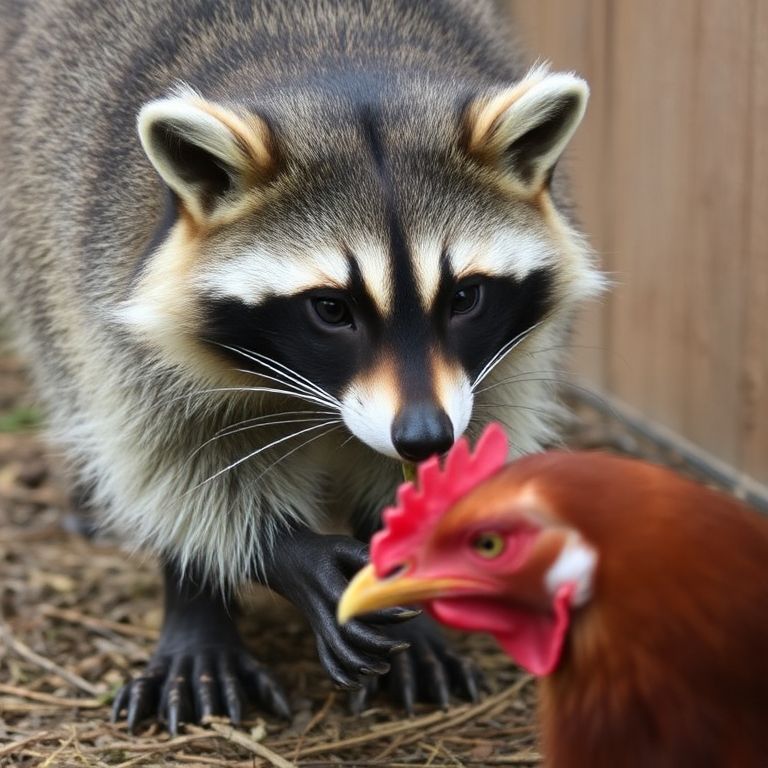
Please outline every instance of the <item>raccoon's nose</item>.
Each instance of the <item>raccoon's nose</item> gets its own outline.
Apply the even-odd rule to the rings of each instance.
[[[403,407],[393,421],[391,432],[392,441],[399,454],[405,459],[412,462],[421,461],[434,454],[442,454],[452,446],[454,439],[452,422],[445,411],[431,403],[414,403]]]

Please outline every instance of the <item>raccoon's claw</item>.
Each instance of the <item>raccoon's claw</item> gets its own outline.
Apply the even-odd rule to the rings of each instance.
[[[348,705],[350,713],[356,716],[362,713],[367,706],[370,700],[376,695],[379,690],[382,678],[377,676],[368,676],[364,681],[358,690],[350,691],[348,701]]]
[[[181,722],[200,722],[214,715],[226,715],[233,724],[238,724],[248,704],[253,703],[282,718],[290,719],[290,708],[283,690],[268,670],[243,649],[232,650],[229,646],[192,654],[184,653],[157,656],[149,664],[144,674],[126,683],[117,694],[113,704],[112,719],[116,721],[125,709],[128,728],[132,733],[140,722],[154,714],[167,723],[168,729],[173,735],[177,735]]]
[[[368,704],[369,700],[381,686],[388,688],[390,696],[411,716],[414,712],[415,702],[420,701],[435,703],[442,708],[448,708],[452,694],[473,702],[478,700],[485,687],[481,674],[472,661],[457,654],[448,648],[438,627],[428,618],[423,616],[402,625],[388,628],[389,635],[409,644],[409,648],[392,656],[390,670],[379,682],[368,684],[350,696],[349,707],[352,714],[359,714]]]
[[[200,722],[214,715],[223,715],[238,724],[248,704],[255,704],[280,717],[291,717],[288,702],[280,686],[268,670],[256,661],[245,649],[235,623],[236,604],[226,601],[224,595],[190,571],[183,573],[171,562],[164,565],[166,613],[158,646],[143,675],[125,684],[115,697],[112,714],[114,722],[125,710],[128,728],[133,732],[142,720],[153,717],[166,721],[170,733],[177,734],[181,722]]]
[[[336,617],[337,604],[351,577],[368,562],[367,546],[346,536],[322,535],[303,529],[295,529],[281,541],[280,558],[266,559],[264,566],[265,584],[288,599],[306,615],[316,637],[319,658],[328,675],[339,688],[359,690],[368,676],[386,674],[390,668],[391,654],[407,648],[407,641],[390,635],[386,628],[409,620],[418,615],[418,611],[398,607],[382,610],[339,626]]]

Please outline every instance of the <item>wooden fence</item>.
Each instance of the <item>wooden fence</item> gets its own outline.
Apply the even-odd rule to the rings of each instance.
[[[529,55],[550,59],[556,68],[577,70],[589,80],[592,90],[590,108],[568,158],[583,225],[617,285],[610,297],[584,317],[574,361],[576,372],[592,386],[647,421],[676,435],[737,471],[764,484],[768,483],[768,0],[502,0]]]

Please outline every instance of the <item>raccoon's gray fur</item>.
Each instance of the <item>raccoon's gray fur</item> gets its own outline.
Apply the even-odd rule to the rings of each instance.
[[[393,416],[408,398],[401,361],[409,358],[458,433],[499,417],[518,452],[531,452],[554,437],[555,400],[547,373],[557,366],[574,306],[600,288],[588,249],[567,218],[553,165],[580,119],[588,91],[577,77],[519,68],[488,4],[474,0],[253,0],[29,0],[2,0],[0,139],[0,235],[2,298],[47,410],[52,437],[67,454],[80,483],[92,487],[94,508],[131,543],[200,564],[223,584],[236,584],[277,536],[281,519],[300,519],[319,531],[347,526],[352,515],[375,514],[389,498],[401,472],[388,436]],[[411,353],[407,316],[383,353],[350,364],[340,389],[316,385],[339,371],[300,372],[273,354],[240,355],[221,328],[237,312],[316,289],[346,290],[352,263],[382,317],[397,315],[403,285],[410,282],[427,315],[448,261],[454,273],[510,277],[541,302],[532,328],[473,393],[470,384],[503,346],[484,349],[480,337],[471,345],[484,362],[470,372],[429,343]],[[310,331],[292,320],[277,346],[314,349]],[[342,304],[332,298],[321,310],[333,320]],[[524,284],[533,273],[545,275],[539,287]]]

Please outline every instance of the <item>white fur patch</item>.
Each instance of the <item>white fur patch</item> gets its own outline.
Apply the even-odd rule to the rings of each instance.
[[[125,303],[120,305],[112,314],[113,319],[117,322],[125,325],[135,330],[136,332],[148,335],[159,335],[164,329],[165,325],[162,317],[151,304],[131,303]]]
[[[360,267],[362,278],[368,292],[375,302],[380,313],[385,316],[391,312],[393,303],[393,285],[392,266],[387,247],[383,242],[369,241],[351,241],[350,249]]]
[[[347,259],[341,251],[329,248],[319,248],[312,252],[311,256],[302,254],[276,254],[265,248],[254,248],[210,269],[195,281],[199,289],[217,298],[235,298],[248,305],[257,305],[271,296],[284,296],[296,294],[313,287],[332,287],[343,289],[348,284],[349,272]]]
[[[547,572],[545,576],[545,584],[551,595],[555,595],[560,586],[571,583],[575,585],[575,589],[572,599],[572,605],[577,606],[585,604],[591,596],[594,573],[597,563],[597,555],[594,549],[587,545],[578,534],[573,533],[561,551],[557,559]]]
[[[441,277],[441,267],[440,258],[442,251],[442,245],[436,240],[428,240],[415,244],[412,250],[412,258],[415,280],[423,308],[428,311],[432,304],[437,292]]]
[[[450,245],[449,252],[452,269],[458,277],[474,272],[503,277],[514,277],[521,280],[534,270],[557,263],[559,256],[559,251],[556,245],[543,236],[513,228],[505,228],[492,235],[486,242],[474,240],[462,240]]]
[[[352,385],[342,399],[341,414],[344,422],[350,431],[361,441],[378,452],[394,458],[400,458],[391,438],[391,429],[399,404],[393,400],[392,394],[383,388],[361,385]]]
[[[309,289],[327,287],[343,290],[347,288],[350,276],[348,259],[341,249],[333,247],[321,247],[289,253],[276,253],[265,247],[255,247],[208,270],[196,280],[198,289],[218,298],[235,298],[253,307],[271,296],[290,296]],[[382,314],[386,314],[391,306],[391,284],[390,266],[383,246],[365,241],[351,250],[360,268],[363,281]]]
[[[559,255],[557,247],[545,237],[530,232],[513,228],[504,228],[484,240],[472,239],[458,240],[448,245],[447,251],[452,270],[459,280],[468,274],[477,273],[493,276],[524,278],[533,270],[556,263]],[[441,279],[440,257],[444,247],[438,239],[420,241],[413,249],[413,264],[417,286],[423,307],[428,310],[434,301]]]

